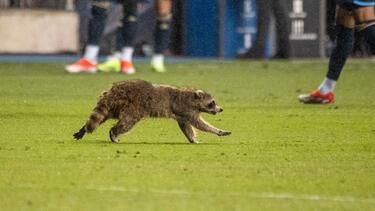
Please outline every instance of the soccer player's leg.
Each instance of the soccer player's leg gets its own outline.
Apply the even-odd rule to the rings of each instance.
[[[137,6],[138,0],[122,0],[123,4],[123,10],[124,16],[122,20],[122,26],[123,46],[121,52],[121,63],[120,61],[121,68],[121,72],[127,74],[133,74],[135,73],[135,69],[132,61],[133,57],[135,40],[137,28],[137,21],[138,16],[137,11]]]
[[[172,12],[171,13],[172,7],[172,0],[155,0],[155,6],[157,17],[156,24],[154,32],[154,54],[151,60],[151,67],[153,71],[160,72],[167,72],[164,63],[164,53],[168,46],[171,28]]]
[[[69,73],[89,72],[93,73],[96,72],[97,67],[97,60],[99,52],[99,42],[104,30],[107,16],[107,11],[110,5],[110,1],[100,0],[94,0],[91,11],[92,17],[89,22],[88,35],[88,43],[85,49],[83,57],[73,64],[65,66],[66,71],[71,72]]]
[[[356,28],[365,39],[369,45],[372,52],[375,53],[375,11],[374,6],[368,6],[366,7],[360,7],[354,11],[354,14],[356,22]],[[375,6],[375,1],[373,1],[373,3]]]
[[[120,72],[121,70],[121,52],[124,45],[124,41],[122,33],[123,29],[122,25],[121,27],[116,28],[116,38],[115,42],[116,48],[114,53],[113,53],[109,56],[107,58],[104,62],[98,65],[98,70],[102,72]],[[120,6],[120,4],[116,4],[116,6]],[[116,2],[119,3],[121,2]]]
[[[336,23],[336,46],[333,51],[330,57],[328,71],[325,78],[319,87],[314,91],[308,94],[300,95],[299,98],[300,102],[306,103],[319,104],[328,104],[334,102],[334,96],[333,92],[337,81],[345,64],[347,59],[352,51],[354,40],[354,31],[355,23],[353,13],[353,11],[346,8],[340,6],[337,10]]]

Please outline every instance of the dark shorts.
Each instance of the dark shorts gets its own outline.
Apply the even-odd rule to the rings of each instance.
[[[337,4],[341,7],[350,10],[352,10],[356,8],[362,7],[375,6],[375,0],[337,0]]]
[[[93,0],[91,1],[98,2],[106,2],[119,3],[119,4],[133,1],[134,2],[141,2],[139,3],[144,2],[148,2],[148,0]]]

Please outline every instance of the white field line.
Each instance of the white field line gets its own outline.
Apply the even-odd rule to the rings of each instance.
[[[375,198],[361,198],[346,196],[325,196],[309,194],[280,193],[266,192],[246,192],[242,193],[238,192],[228,192],[224,193],[208,192],[193,192],[182,190],[171,190],[153,189],[149,189],[144,191],[135,189],[125,189],[121,187],[109,187],[107,188],[88,188],[89,190],[106,191],[129,192],[138,192],[136,193],[144,192],[148,192],[160,194],[181,195],[192,195],[196,194],[201,195],[212,195],[216,194],[220,195],[239,196],[246,196],[251,198],[270,199],[278,199],[297,200],[320,201],[346,202],[350,202],[357,203],[355,202],[368,203],[375,203]]]
[[[135,189],[129,189],[121,187],[95,187],[89,186],[75,189],[74,187],[48,187],[45,189],[53,189],[76,190],[86,190],[104,192],[117,192],[140,193],[149,193],[171,195],[216,195],[239,196],[243,196],[253,198],[264,199],[287,200],[295,200],[318,201],[345,202],[348,203],[368,203],[375,204],[375,198],[361,198],[349,196],[327,196],[312,194],[281,193],[265,192],[225,192],[220,193],[209,191],[205,192],[203,191],[197,192],[199,191],[176,190],[160,189],[149,189],[145,190]],[[44,187],[34,187],[31,185],[18,186],[9,187],[7,188],[32,189],[44,189]]]

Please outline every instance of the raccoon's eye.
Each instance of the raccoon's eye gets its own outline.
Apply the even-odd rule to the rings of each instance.
[[[215,106],[215,101],[213,101],[207,105],[210,109],[211,108]]]

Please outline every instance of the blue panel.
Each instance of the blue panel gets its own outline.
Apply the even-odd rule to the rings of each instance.
[[[208,57],[219,56],[219,16],[218,0],[189,0],[185,2],[184,26],[185,28],[185,54],[189,56]],[[227,0],[225,3],[225,16],[223,17],[224,23],[223,39],[224,43],[221,43],[224,50],[224,57],[228,58],[232,58],[251,47],[252,43],[254,40],[256,32],[256,9],[255,0]]]
[[[234,56],[238,46],[240,45],[240,35],[236,32],[236,28],[239,26],[238,21],[240,16],[240,12],[238,9],[238,5],[243,2],[241,1],[227,1],[226,4],[224,27],[224,57],[232,57]]]
[[[202,0],[189,0],[185,2],[184,8],[185,10],[184,18],[185,28],[185,54],[189,56],[210,57],[214,56],[218,56],[218,8],[217,1],[209,0],[210,1]]]
[[[239,1],[226,1],[225,21],[224,40],[225,40],[224,47],[225,51],[224,56],[228,58],[231,58],[244,51],[249,48],[254,40],[256,32],[256,9],[255,0],[243,0]]]

